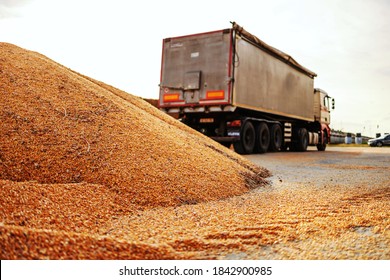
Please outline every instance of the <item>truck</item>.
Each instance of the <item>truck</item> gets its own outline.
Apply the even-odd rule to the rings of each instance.
[[[270,151],[306,151],[309,145],[316,146],[319,151],[324,151],[330,140],[330,105],[334,110],[334,100],[323,90],[314,87],[314,78],[318,75],[301,65],[289,55],[267,44],[233,21],[231,28],[220,30],[163,39],[158,104],[159,109],[179,119],[185,124],[228,147],[233,146],[235,151],[241,154],[264,153]]]

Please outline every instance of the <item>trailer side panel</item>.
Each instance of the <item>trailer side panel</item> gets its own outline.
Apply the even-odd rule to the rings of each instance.
[[[314,104],[313,91],[314,83],[313,78],[290,66],[278,58],[237,35],[236,44],[236,60],[239,59],[235,64],[235,81],[233,93],[233,102],[235,106],[292,118],[297,119],[310,121],[314,121],[313,108]]]

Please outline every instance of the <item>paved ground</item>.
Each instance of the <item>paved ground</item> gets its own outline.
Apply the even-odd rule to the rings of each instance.
[[[270,153],[258,155],[249,155],[245,157],[255,163],[269,169],[273,175],[270,179],[273,185],[267,192],[279,194],[285,205],[281,210],[286,211],[286,207],[295,208],[290,205],[296,203],[295,210],[287,211],[287,214],[298,215],[308,218],[305,223],[301,220],[299,228],[306,224],[308,229],[303,235],[297,236],[294,240],[263,247],[258,250],[253,248],[244,258],[297,259],[390,259],[390,253],[390,148],[352,147],[341,147],[333,146],[328,148],[326,152],[319,152],[314,148],[309,148],[308,152],[300,153],[289,152],[281,153]],[[284,200],[286,192],[291,199],[289,203]],[[321,217],[323,227],[319,226],[318,221]],[[300,196],[307,201],[302,204]]]
[[[390,178],[390,148],[356,147],[345,147],[329,146],[325,152],[319,152],[313,147],[309,147],[308,151],[303,153],[297,152],[270,153],[244,156],[249,160],[261,166],[268,168],[274,175],[271,179],[276,187],[286,187],[292,183],[308,184],[317,186],[330,185],[348,185],[353,186],[357,184],[365,183],[370,184],[376,181],[382,182],[382,180],[389,182]]]

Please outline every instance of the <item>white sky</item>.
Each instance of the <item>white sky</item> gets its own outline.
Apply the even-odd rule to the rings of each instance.
[[[369,136],[390,131],[390,1],[386,0],[241,0],[237,1],[229,0],[218,1],[202,0],[191,1],[157,0],[126,1],[122,0],[0,0],[0,41],[12,43],[21,47],[39,52],[60,63],[79,72],[141,97],[158,98],[162,44],[163,38],[223,29],[231,27],[230,21],[234,21],[267,43],[293,56],[298,62],[318,74],[315,80],[315,86],[323,89],[336,99],[336,109],[332,115],[332,128],[354,133],[359,132]]]

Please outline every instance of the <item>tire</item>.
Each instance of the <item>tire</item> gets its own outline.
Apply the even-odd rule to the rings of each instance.
[[[324,140],[323,143],[319,144],[317,144],[317,150],[320,151],[325,151],[326,149],[327,144],[328,140],[328,137],[326,132],[324,131],[322,132],[324,133],[323,140]]]
[[[256,136],[255,129],[251,121],[246,121],[242,127],[241,129],[240,136],[240,141],[234,143],[234,148],[237,153],[242,154],[249,154],[253,153],[256,142]]]
[[[270,145],[269,147],[270,151],[278,151],[281,149],[283,140],[283,134],[281,126],[278,124],[274,124],[271,126],[270,133]]]
[[[377,142],[376,146],[378,147],[382,147],[383,145],[383,143],[379,141],[380,142]]]
[[[305,128],[299,128],[297,134],[296,150],[302,152],[307,150],[308,145],[309,141],[307,129]]]
[[[260,153],[266,153],[270,146],[270,131],[268,125],[264,122],[260,122],[258,126],[257,127],[257,136],[256,134],[257,142],[257,151]]]

